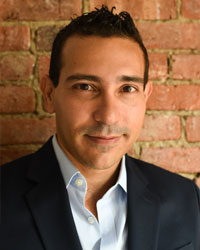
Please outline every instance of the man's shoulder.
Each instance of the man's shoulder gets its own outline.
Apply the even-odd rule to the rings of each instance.
[[[161,196],[164,195],[172,197],[175,196],[180,196],[180,194],[184,194],[185,197],[187,197],[187,193],[190,197],[192,192],[193,193],[198,193],[199,196],[199,192],[198,188],[195,183],[191,180],[180,175],[181,174],[174,173],[155,165],[138,159],[133,158],[128,156],[127,158],[130,168],[135,167],[136,167],[139,172],[143,174],[142,175],[148,183],[148,187],[152,190],[157,193]]]
[[[52,150],[51,144],[51,140],[48,140],[44,145],[35,152],[22,157],[7,163],[3,164],[0,168],[2,178],[4,178],[5,175],[7,179],[8,177],[13,178],[16,180],[18,178],[23,178],[24,174],[25,176],[27,172],[30,165],[32,164],[37,166],[42,160],[43,162],[45,157],[46,157],[46,161],[48,161],[48,157],[47,156],[51,154],[52,156],[51,148]]]
[[[26,179],[29,169],[29,167],[34,157],[35,153],[33,153],[20,158],[13,161],[0,166],[1,183],[2,191],[7,193],[6,194],[7,198],[8,197],[10,193],[11,196],[20,190],[26,190],[29,185]]]
[[[158,181],[161,180],[163,180],[161,181],[171,178],[169,179],[182,182],[192,182],[189,179],[184,177],[179,174],[169,171],[159,166],[145,161],[128,156],[127,157],[129,163],[127,164],[134,166],[134,165],[149,179],[153,178],[154,179],[159,176]],[[131,163],[132,161],[132,165]]]
[[[10,169],[10,170],[16,167],[22,168],[32,161],[35,157],[36,158],[40,157],[41,153],[48,150],[50,151],[52,147],[50,146],[51,144],[51,137],[43,146],[34,152],[30,154],[24,156],[10,162],[4,164],[0,166],[1,169]]]
[[[35,153],[31,153],[33,154],[29,154],[25,156],[19,158],[10,162],[6,163],[1,166],[0,165],[1,173],[3,173],[13,171],[15,171],[17,169],[18,172],[21,168],[21,170],[29,164],[34,157]]]

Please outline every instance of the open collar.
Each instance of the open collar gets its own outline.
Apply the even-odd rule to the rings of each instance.
[[[32,188],[26,193],[26,200],[33,217],[37,229],[39,233],[44,246],[46,250],[56,250],[54,249],[64,250],[69,249],[78,250],[82,249],[78,236],[73,218],[66,187],[52,145],[51,138],[39,151],[35,153],[32,161],[30,165],[27,177],[32,184]],[[126,155],[127,183],[127,190],[128,196],[127,203],[128,213],[127,211],[128,234],[128,250],[133,250],[156,249],[159,228],[160,200],[158,195],[151,189],[151,185],[142,173],[135,161]]]

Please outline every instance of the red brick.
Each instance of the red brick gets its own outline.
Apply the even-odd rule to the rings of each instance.
[[[182,4],[181,13],[183,17],[193,19],[200,19],[200,1],[198,0],[182,0]]]
[[[100,8],[102,4],[106,4],[110,9],[112,6],[116,6],[117,13],[118,12],[123,11],[127,11],[131,14],[134,19],[145,19],[149,20],[160,19],[172,19],[176,17],[176,1],[174,0],[150,0],[146,1],[136,0],[132,1],[128,0],[92,0],[94,1],[90,1],[90,9],[94,9],[94,7],[96,7]]]
[[[2,2],[0,2],[0,20],[5,20],[3,21],[12,20],[27,20],[31,21],[44,20],[68,19],[75,14],[80,14],[81,12],[81,5],[82,1],[80,0],[73,1],[69,0],[47,0],[49,1],[40,0],[34,1],[36,0],[7,0]]]
[[[180,138],[181,133],[181,129],[180,118],[177,116],[170,116],[164,115],[166,116],[146,116],[144,122],[143,128],[140,135],[138,140],[140,141],[144,141],[163,140],[168,140],[172,139],[174,140]]]
[[[167,56],[166,54],[150,53],[149,56],[150,65],[149,72],[149,78],[152,79],[164,79],[168,77],[168,69],[167,60]]]
[[[20,119],[1,119],[0,122],[0,128],[1,126],[0,135],[0,141],[1,145],[23,144],[40,143],[44,143],[51,135],[55,133],[55,119],[53,118],[45,118],[41,120],[40,120],[36,118],[22,118]]]
[[[63,20],[70,19],[72,17],[74,17],[76,15],[80,15],[82,12],[82,0],[77,0],[73,1],[69,0],[59,0],[60,4],[59,8],[60,13],[58,14],[60,14],[60,18],[65,19]]]
[[[25,86],[0,86],[0,113],[12,113],[29,112],[33,112],[35,109],[35,95],[33,89],[29,87]]]
[[[188,117],[186,121],[186,134],[187,140],[191,142],[195,142],[200,141],[200,116],[196,116],[198,117]]]
[[[153,91],[152,94],[149,99],[147,105],[147,109],[154,110],[196,110],[200,109],[200,85],[180,85],[172,86],[158,85],[154,85]]]
[[[45,1],[40,0],[36,1],[32,0],[17,0],[13,1],[11,0],[7,0],[0,3],[0,20],[46,20],[50,18],[54,18],[54,19],[58,18],[59,14],[59,6],[58,1],[53,0]]]
[[[40,56],[39,61],[39,74],[40,80],[47,74],[49,74],[50,56]]]
[[[160,166],[170,171],[174,172],[187,173],[191,173],[200,172],[200,147],[173,147],[169,148],[143,148],[142,151],[141,159],[145,161],[150,162],[158,166]]]
[[[52,44],[54,39],[56,35],[63,26],[48,26],[46,27],[41,27],[37,30],[37,34],[36,41],[37,50],[41,51],[51,51],[52,47]]]
[[[50,58],[49,56],[41,56],[39,59],[39,74],[40,82],[41,80],[44,76],[49,74],[49,70]],[[47,110],[45,103],[43,101],[43,107],[44,111],[48,111]]]
[[[200,55],[185,55],[181,54],[183,55],[174,55],[172,58],[173,63],[172,68],[172,74],[173,78],[178,79],[200,79]]]
[[[24,50],[28,50],[30,46],[30,31],[29,27],[25,26],[0,26],[0,51],[5,51]]]
[[[172,23],[138,23],[137,26],[143,38],[144,42],[148,49],[200,49],[200,24],[198,23],[184,23],[180,24]]]
[[[15,148],[13,149],[0,149],[0,165],[7,163],[24,156],[30,154],[34,152],[34,150],[23,148]]]
[[[195,182],[198,186],[200,189],[200,177],[197,177],[195,180]]]
[[[31,55],[24,56],[22,55],[7,55],[0,59],[0,79],[3,80],[28,80],[32,74],[33,73],[34,61],[34,57]]]

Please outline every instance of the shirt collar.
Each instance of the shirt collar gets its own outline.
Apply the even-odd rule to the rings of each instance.
[[[127,194],[127,175],[125,163],[125,156],[123,156],[121,162],[121,166],[119,176],[116,184],[118,183],[123,189]]]
[[[69,185],[71,180],[75,174],[80,173],[76,167],[75,169],[75,167],[68,158],[59,145],[56,138],[56,135],[54,135],[52,140],[52,144],[58,161],[62,175],[63,176],[66,187]],[[121,164],[119,176],[117,181],[115,185],[116,186],[119,184],[126,193],[127,191],[127,176],[125,164],[125,156],[123,156],[121,162]]]
[[[67,188],[73,176],[77,173],[79,173],[79,172],[74,166],[63,151],[59,145],[56,138],[56,135],[54,135],[52,141],[53,147],[59,164],[62,175],[66,186]]]

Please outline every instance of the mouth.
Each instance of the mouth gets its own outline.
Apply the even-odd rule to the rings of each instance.
[[[103,145],[114,144],[118,142],[120,140],[121,136],[117,135],[119,136],[114,135],[112,136],[96,136],[86,135],[88,139],[94,143]]]

